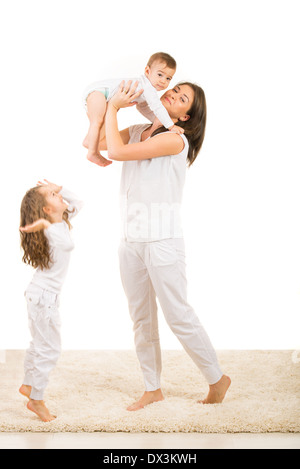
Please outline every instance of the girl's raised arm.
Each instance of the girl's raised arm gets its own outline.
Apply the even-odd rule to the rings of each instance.
[[[31,224],[19,228],[21,232],[30,233],[31,233],[43,230],[48,228],[51,224],[49,221],[43,218],[37,220]]]
[[[65,201],[69,203],[68,209],[70,213],[69,214],[69,219],[72,218],[78,214],[78,213],[82,208],[84,204],[82,200],[77,197],[78,196],[64,187],[63,186],[60,192],[60,193]]]

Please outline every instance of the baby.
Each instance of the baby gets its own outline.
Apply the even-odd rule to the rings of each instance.
[[[184,133],[182,128],[174,124],[165,108],[158,97],[157,92],[167,89],[176,69],[176,61],[168,54],[160,52],[151,56],[145,69],[145,73],[138,78],[124,79],[127,81],[138,82],[138,86],[136,91],[143,89],[143,93],[137,98],[137,108],[140,113],[152,122],[157,117],[164,127],[177,133]],[[93,83],[85,90],[84,97],[84,102],[90,123],[88,133],[82,144],[88,149],[87,159],[92,162],[101,166],[106,166],[111,163],[99,153],[99,143],[101,130],[103,126],[108,102],[118,89],[122,80],[120,79],[113,79]]]

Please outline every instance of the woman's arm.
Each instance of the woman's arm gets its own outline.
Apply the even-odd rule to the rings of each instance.
[[[108,143],[108,155],[110,159],[118,161],[126,161],[150,159],[160,157],[178,154],[184,149],[184,143],[181,137],[174,133],[164,133],[158,135],[143,142],[124,145],[122,141],[114,137],[112,139],[112,144]],[[110,120],[108,125],[114,125]],[[114,126],[117,130],[117,121]]]
[[[99,151],[105,151],[108,149],[107,146],[107,142],[106,138],[105,127],[101,130],[100,136],[101,140],[99,142],[99,148],[98,146]],[[124,144],[128,144],[130,137],[129,132],[129,128],[128,128],[126,129],[125,129],[120,132],[121,138]],[[131,107],[136,104],[138,104],[136,102],[132,102],[128,99],[126,103],[123,102],[122,104],[123,105],[118,107],[118,111],[121,107]],[[127,85],[128,90],[132,88],[131,87],[132,81],[129,81]],[[135,94],[138,96],[142,94],[143,90],[139,90],[141,91]],[[123,80],[119,88],[123,87],[124,82]],[[138,83],[137,81],[136,84]]]
[[[124,144],[127,144],[129,141],[130,137],[129,132],[129,128],[123,129],[125,130],[120,131],[121,138]],[[107,145],[106,136],[104,136],[104,137],[99,143],[99,151],[106,151],[107,149]]]
[[[124,161],[150,159],[156,157],[167,156],[180,153],[184,147],[184,143],[182,139],[179,135],[172,133],[163,133],[156,136],[145,141],[128,145],[123,140],[118,129],[117,118],[117,112],[119,108],[124,106],[128,107],[128,102],[132,102],[140,95],[142,90],[135,94],[136,84],[126,93],[122,84],[117,92],[109,102],[106,115],[106,139],[109,158],[115,160]]]

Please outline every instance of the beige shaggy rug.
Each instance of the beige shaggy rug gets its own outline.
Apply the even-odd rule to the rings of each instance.
[[[140,368],[134,351],[64,351],[55,369],[52,373],[45,397],[45,401],[51,412],[57,415],[57,419],[49,423],[42,423],[38,417],[26,408],[26,399],[17,392],[23,377],[23,351],[6,351],[5,363],[0,363],[1,384],[0,389],[0,431],[9,432],[163,432],[205,432],[209,433],[260,432],[300,432],[300,367],[299,360],[293,360],[292,351],[224,351],[218,353],[222,369],[232,378],[232,385],[223,404],[205,406],[197,403],[198,399],[205,397],[207,393],[207,386],[202,376],[184,351],[163,351],[163,362],[162,384],[165,400],[151,405],[137,412],[128,412],[125,408],[139,398],[144,390]]]

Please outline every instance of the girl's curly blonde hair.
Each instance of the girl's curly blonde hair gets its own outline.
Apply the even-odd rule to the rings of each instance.
[[[23,250],[23,254],[22,261],[26,264],[30,265],[35,268],[46,269],[50,267],[52,262],[49,243],[47,238],[42,230],[30,233],[20,232],[21,242],[21,247]],[[49,218],[43,209],[47,204],[46,199],[40,190],[40,186],[37,186],[27,191],[21,203],[20,216],[20,226],[23,227],[33,223],[39,219],[44,218],[50,222]],[[70,212],[66,210],[63,215],[63,218],[71,229],[71,227],[68,217]]]

